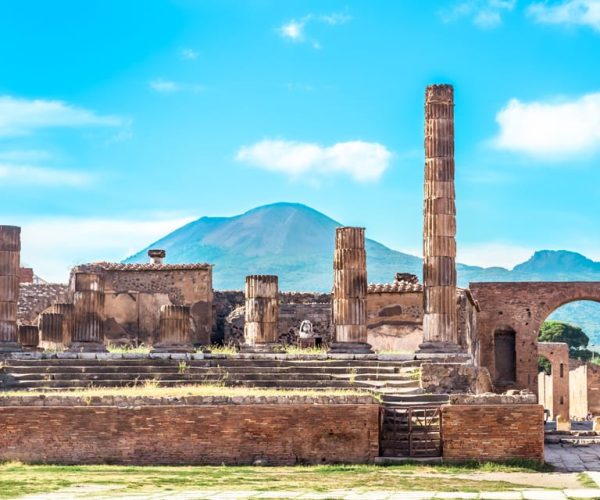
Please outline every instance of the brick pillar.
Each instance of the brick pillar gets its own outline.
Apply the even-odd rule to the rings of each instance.
[[[35,350],[38,348],[39,340],[39,334],[38,327],[34,325],[19,325],[18,332],[18,336],[19,342],[23,349],[30,350]]]
[[[333,320],[335,331],[335,340],[330,347],[330,352],[372,353],[371,347],[367,342],[367,321],[366,308],[367,286],[367,271],[364,228],[352,227],[338,227],[336,231],[334,260],[333,305]]]
[[[41,348],[45,350],[60,351],[64,350],[65,346],[63,342],[63,316],[60,314],[49,312],[45,312],[39,315],[39,344]]]
[[[71,345],[73,333],[73,329],[74,305],[71,303],[55,303],[50,307],[49,312],[59,314],[63,316],[62,324],[63,338],[62,342],[65,347],[69,347]]]
[[[423,264],[424,298],[423,343],[420,347],[421,351],[440,352],[454,352],[460,350],[457,326],[456,268],[456,217],[454,175],[455,171],[454,152],[454,106],[453,87],[449,85],[432,85],[427,87],[425,98],[425,176]]]
[[[19,293],[20,271],[20,227],[12,226],[0,226],[0,353],[21,351],[18,339],[17,314],[17,305]]]
[[[74,310],[73,319],[73,335],[70,350],[77,352],[105,352],[103,326],[104,302],[104,285],[103,278],[100,274],[83,272],[75,274]]]
[[[159,341],[153,346],[152,352],[190,353],[195,351],[194,347],[191,341],[191,325],[190,306],[164,305],[160,309]]]
[[[245,287],[245,309],[244,342],[242,350],[247,352],[258,351],[271,351],[279,341],[278,321],[279,313],[278,277],[271,275],[252,275],[246,276]]]

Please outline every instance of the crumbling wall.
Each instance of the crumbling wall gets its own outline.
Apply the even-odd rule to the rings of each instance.
[[[283,343],[294,344],[297,340],[300,325],[304,319],[312,322],[314,335],[320,337],[324,343],[329,342],[333,334],[333,330],[330,294],[301,292],[282,292],[279,296],[279,340]],[[213,341],[222,341],[226,344],[232,344],[237,345],[243,342],[244,318],[244,295],[242,291],[215,291],[215,306],[216,323],[213,332]]]
[[[213,327],[213,309],[212,266],[205,264],[135,264],[97,263],[78,266],[71,271],[71,283],[76,272],[95,272],[104,276],[105,300],[105,334],[107,342],[152,344],[158,339],[159,311],[162,305],[185,305],[191,308],[192,342],[196,344],[210,344]]]
[[[64,284],[47,284],[21,283],[19,293],[17,319],[20,324],[29,324],[27,325],[37,324],[38,315],[54,303],[61,302],[70,302],[71,298],[68,285]]]
[[[469,393],[478,394],[491,392],[494,389],[487,369],[477,367],[471,364],[459,363],[424,363],[421,365],[420,378],[420,383],[421,387],[425,392],[437,394],[462,393]]]

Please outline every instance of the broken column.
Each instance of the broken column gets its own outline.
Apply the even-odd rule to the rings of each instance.
[[[75,274],[74,281],[75,286],[74,297],[73,331],[72,340],[69,350],[77,352],[107,352],[104,342],[103,322],[104,304],[104,285],[103,278],[100,274],[88,272],[79,272]]]
[[[279,312],[278,277],[273,275],[252,275],[246,277],[245,286],[245,309],[244,342],[242,350],[248,352],[256,351],[261,352],[270,352],[279,341],[278,322]]]
[[[62,323],[62,342],[65,347],[69,347],[72,341],[73,327],[74,305],[70,303],[55,303],[49,308],[49,312],[59,314],[63,316]]]
[[[425,99],[425,178],[423,264],[424,303],[423,340],[419,350],[433,352],[452,352],[460,349],[457,328],[456,272],[456,217],[454,175],[455,171],[454,152],[454,108],[453,87],[449,85],[432,85],[427,87]]]
[[[330,352],[351,353],[372,353],[371,347],[367,342],[367,321],[366,308],[367,286],[367,271],[364,228],[352,227],[339,227],[336,229],[334,263],[333,304],[333,321],[335,329],[335,340],[330,347]]]
[[[19,325],[18,330],[18,340],[23,349],[30,350],[35,350],[38,348],[39,340],[39,334],[38,327],[34,325]]]
[[[191,341],[190,306],[168,305],[164,305],[160,307],[159,336],[158,342],[154,344],[152,352],[183,353],[190,353],[195,351],[194,347]]]
[[[0,226],[0,353],[21,351],[18,339],[17,314],[17,305],[19,293],[20,271],[20,227],[12,226]]]
[[[60,351],[64,350],[65,346],[63,342],[63,317],[61,314],[49,312],[45,312],[39,315],[39,344],[41,348],[45,350]]]

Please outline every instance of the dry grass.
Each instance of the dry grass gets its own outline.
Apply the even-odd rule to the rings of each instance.
[[[168,387],[161,387],[157,380],[149,380],[141,384],[131,387],[95,387],[61,390],[46,391],[40,390],[28,390],[0,391],[0,398],[12,397],[37,396],[80,397],[84,398],[89,397],[115,396],[130,397],[158,397],[213,396],[236,397],[251,396],[255,397],[268,396],[308,396],[312,397],[325,396],[329,397],[336,396],[363,396],[369,394],[364,391],[356,390],[333,389],[321,390],[253,388],[245,387],[229,387],[217,384],[205,384]]]

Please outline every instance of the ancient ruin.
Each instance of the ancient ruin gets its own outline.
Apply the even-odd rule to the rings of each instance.
[[[570,360],[566,343],[538,343],[538,331],[550,312],[574,300],[600,300],[600,283],[471,283],[469,288],[457,288],[454,135],[454,93],[451,85],[431,85],[425,92],[425,186],[423,248],[423,282],[400,269],[391,283],[368,283],[364,227],[338,227],[334,236],[332,294],[279,292],[278,275],[246,275],[245,290],[213,290],[210,263],[170,264],[164,249],[150,249],[148,264],[90,263],[74,267],[68,285],[35,283],[32,272],[20,269],[20,228],[0,225],[0,390],[55,390],[92,386],[133,386],[149,381],[167,387],[190,384],[215,384],[257,388],[361,391],[361,395],[327,396],[196,397],[137,400],[135,408],[120,401],[99,399],[87,404],[75,398],[68,404],[56,395],[41,400],[7,398],[0,406],[0,424],[11,421],[12,431],[23,439],[22,447],[11,447],[0,432],[0,460],[139,463],[279,463],[368,462],[421,457],[460,460],[543,459],[544,409],[565,433],[573,416],[600,415],[600,366]],[[45,418],[65,440],[46,447],[28,424],[33,418]],[[551,364],[551,374],[538,373],[538,356],[545,356]],[[123,430],[100,441],[99,429],[108,425]],[[122,438],[133,445],[121,449],[116,445]],[[137,425],[141,429],[139,438],[130,431]],[[159,421],[159,437],[150,429]],[[96,446],[78,446],[87,438]],[[31,407],[43,407],[33,417]]]

